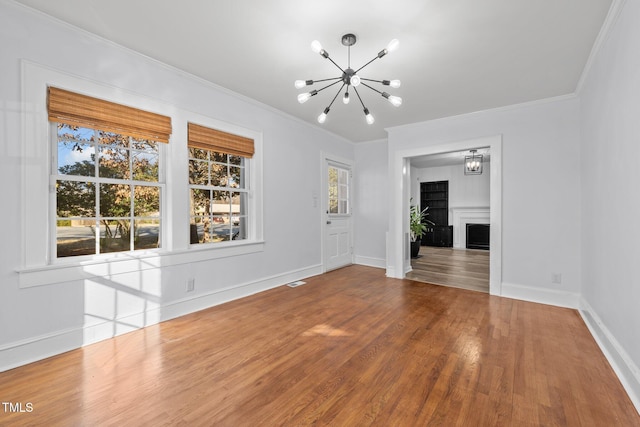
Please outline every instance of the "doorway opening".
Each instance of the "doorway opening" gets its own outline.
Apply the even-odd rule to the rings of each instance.
[[[409,159],[410,171],[411,203],[419,207],[423,215],[424,233],[413,245],[421,247],[417,255],[412,251],[409,271],[405,277],[415,280],[441,285],[469,289],[489,293],[489,277],[490,243],[489,239],[490,201],[490,166],[491,156],[489,147],[473,149],[475,158],[479,159],[482,168],[480,173],[467,174],[465,168],[465,160],[471,152],[466,150],[413,157]]]
[[[419,191],[419,177],[425,182],[443,180],[435,178],[430,180],[428,176],[418,177],[415,166],[412,172],[412,161],[422,158],[435,157],[445,157],[454,153],[461,153],[483,149],[490,153],[490,165],[482,172],[487,174],[484,179],[488,179],[488,204],[477,202],[456,206],[457,202],[448,207],[448,226],[452,226],[453,246],[440,248],[440,252],[447,251],[451,254],[459,254],[464,250],[468,254],[476,254],[476,259],[485,258],[481,263],[488,264],[488,293],[500,296],[502,279],[501,268],[502,249],[501,245],[502,167],[501,163],[502,149],[502,135],[495,136],[395,151],[391,159],[391,174],[394,184],[391,190],[393,205],[389,220],[388,259],[387,275],[391,277],[403,278],[413,270],[411,260],[409,219],[407,213],[412,202],[413,195]],[[478,249],[466,249],[466,223],[489,224],[489,251]],[[464,160],[460,160],[458,164],[461,175],[464,171],[463,166]],[[440,267],[452,271],[457,267],[450,265]],[[428,251],[436,253],[438,248],[429,247]]]

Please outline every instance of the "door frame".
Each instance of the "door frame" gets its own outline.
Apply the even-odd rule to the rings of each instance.
[[[330,162],[338,166],[343,166],[349,169],[351,173],[349,184],[349,203],[350,211],[349,231],[350,247],[354,248],[354,234],[353,213],[354,187],[353,183],[355,174],[354,167],[354,160],[322,152],[320,161],[321,167],[321,198],[320,233],[322,268],[323,273],[330,271],[327,267],[327,261],[325,251],[325,229],[328,213],[328,194],[327,190],[328,186],[328,172],[327,167]],[[354,260],[354,254],[352,249],[351,258],[351,264]]]
[[[389,173],[390,178],[391,204],[389,219],[389,233],[387,243],[387,276],[403,279],[410,265],[409,230],[409,220],[408,216],[411,188],[409,159],[413,157],[474,149],[489,146],[491,154],[490,183],[490,287],[489,294],[494,295],[501,295],[502,291],[502,134],[497,135],[459,141],[396,151],[390,154]]]

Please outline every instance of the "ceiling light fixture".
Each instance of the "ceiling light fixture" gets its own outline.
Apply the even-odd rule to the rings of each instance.
[[[483,155],[478,155],[476,149],[470,150],[471,156],[465,156],[464,171],[464,175],[478,175],[482,174],[482,167]]]
[[[361,97],[357,89],[358,86],[362,85],[376,92],[389,101],[392,105],[397,107],[402,104],[402,98],[377,89],[366,83],[364,81],[377,83],[394,88],[399,88],[401,84],[400,80],[376,80],[363,78],[358,75],[359,72],[374,61],[397,49],[399,42],[396,38],[393,40],[371,60],[356,70],[352,69],[350,63],[350,48],[356,43],[357,39],[355,35],[350,33],[342,36],[342,44],[348,48],[348,61],[347,68],[343,69],[335,62],[330,57],[328,52],[322,48],[321,43],[314,39],[311,45],[312,50],[333,63],[343,73],[339,77],[316,80],[296,80],[294,85],[297,89],[301,89],[319,82],[324,82],[333,81],[322,88],[299,94],[297,99],[301,104],[307,101],[321,91],[341,82],[342,85],[330,103],[318,117],[318,123],[324,123],[333,104],[342,90],[346,85],[346,89],[342,98],[344,104],[349,104],[350,98],[349,90],[352,88],[361,104],[368,124],[372,124],[376,121],[363,102]]]

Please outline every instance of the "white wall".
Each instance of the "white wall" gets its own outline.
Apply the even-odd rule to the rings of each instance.
[[[356,144],[354,149],[356,162],[354,211],[355,225],[355,241],[354,250],[356,263],[382,268],[386,268],[386,232],[388,224],[389,192],[387,164],[387,140]]]
[[[11,2],[0,0],[0,99],[2,123],[0,127],[0,178],[3,183],[3,207],[0,211],[2,238],[0,256],[0,370],[63,351],[103,338],[227,300],[321,272],[321,207],[315,202],[321,193],[321,152],[349,159],[354,159],[353,144],[269,108],[56,21]],[[264,196],[264,250],[253,254],[153,268],[122,274],[110,274],[89,279],[25,288],[19,286],[21,230],[25,213],[21,211],[21,163],[30,160],[23,157],[21,119],[23,109],[21,91],[20,59],[130,93],[262,133],[264,154],[263,178]],[[184,140],[171,140],[172,153],[186,151]],[[195,278],[196,291],[187,295],[185,283],[187,277]],[[42,141],[44,150],[49,141]]]
[[[586,319],[590,324],[636,404],[640,410],[640,276],[637,269],[640,256],[640,170],[638,166],[640,157],[640,54],[640,1],[626,1],[593,62],[581,91],[582,181],[583,290],[582,295]]]
[[[495,135],[502,135],[502,281],[502,294],[564,305],[577,306],[581,283],[580,253],[581,231],[579,160],[579,103],[576,98],[570,97],[565,99],[558,99],[398,127],[389,130],[389,158],[393,159],[396,153],[421,147],[440,145]],[[551,283],[553,273],[562,274],[562,284]],[[395,219],[390,217],[390,230]]]

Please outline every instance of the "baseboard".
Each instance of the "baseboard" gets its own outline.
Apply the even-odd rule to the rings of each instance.
[[[501,286],[501,291],[500,296],[515,299],[557,306],[577,309],[579,306],[579,293],[555,290],[508,283],[503,282]]]
[[[599,317],[590,305],[581,297],[579,311],[584,321],[598,345],[622,384],[639,414],[640,414],[640,370]]]
[[[375,258],[369,257],[360,256],[356,255],[354,260],[355,264],[367,266],[384,269],[386,268],[386,259]]]
[[[0,372],[5,371],[66,352],[158,323],[198,311],[233,300],[241,298],[295,281],[322,274],[322,265],[312,266],[233,286],[169,303],[153,309],[108,321],[102,321],[86,326],[63,330],[7,344],[0,347]]]

